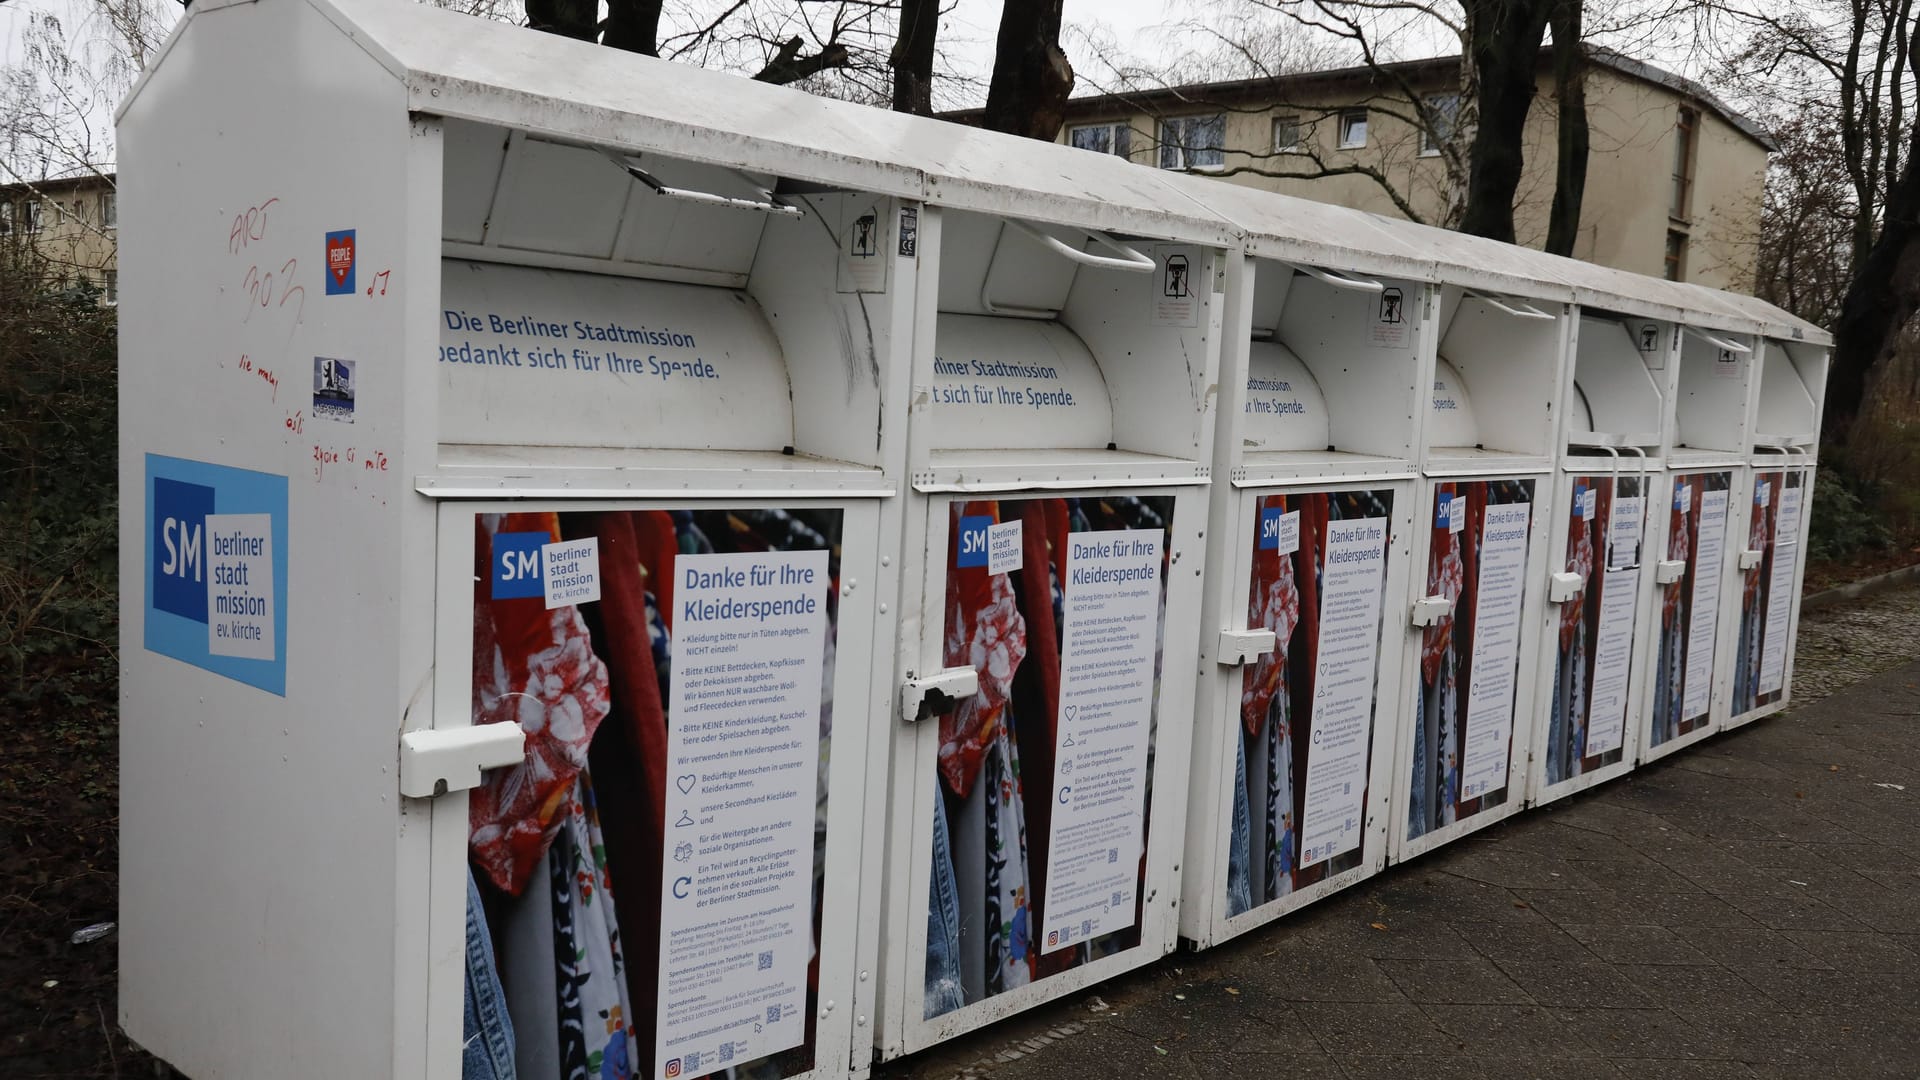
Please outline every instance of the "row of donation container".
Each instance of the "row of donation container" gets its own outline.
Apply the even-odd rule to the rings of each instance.
[[[858,107],[395,0],[196,3],[122,109],[122,858],[121,1019],[130,1035],[192,1077],[844,1077],[1194,945],[1204,948],[1520,810],[1574,791],[1785,704],[1828,337],[1759,302],[1038,143]]]

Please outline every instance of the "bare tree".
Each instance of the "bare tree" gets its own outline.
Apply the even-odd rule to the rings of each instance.
[[[990,129],[1052,141],[1064,123],[1064,107],[1074,85],[1074,72],[1060,43],[1064,0],[1004,0],[983,124]]]

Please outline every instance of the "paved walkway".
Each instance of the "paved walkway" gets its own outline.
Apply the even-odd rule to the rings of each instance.
[[[996,1080],[1120,1076],[1425,1078],[1910,1077],[1920,1074],[1920,706],[1920,590],[1905,590],[1803,621],[1794,710],[1684,751],[1599,789],[1516,817],[1211,951],[1172,957],[1145,970],[877,1072],[884,1077],[920,1080],[989,1075]]]

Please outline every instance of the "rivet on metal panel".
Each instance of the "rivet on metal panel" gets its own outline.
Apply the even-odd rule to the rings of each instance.
[[[857,1018],[857,1025],[864,1027],[867,1023],[867,1018],[865,1014],[860,1014]]]
[[[881,603],[878,607],[879,614],[888,614],[888,605],[885,603]]]
[[[859,975],[859,980],[863,982],[867,981],[871,974],[867,971],[862,971]]]
[[[881,558],[881,565],[884,567],[892,565],[890,556],[883,555]]]

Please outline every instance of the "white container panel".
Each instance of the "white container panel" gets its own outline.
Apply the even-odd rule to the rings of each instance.
[[[1427,430],[1429,446],[1459,448],[1474,448],[1480,443],[1480,427],[1465,380],[1451,362],[1443,357],[1437,360],[1431,399],[1431,412]]]
[[[1292,351],[1279,343],[1255,341],[1250,345],[1242,444],[1248,451],[1324,451],[1331,442],[1327,404],[1313,375]]]
[[[1662,381],[1656,381],[1632,332],[1619,320],[1583,316],[1579,324],[1574,383],[1586,413],[1575,413],[1570,422],[1569,441],[1579,441],[1581,436],[1597,433],[1626,436],[1636,445],[1654,445],[1659,442],[1663,411]]]
[[[1003,449],[1104,449],[1114,441],[1113,420],[1106,381],[1093,355],[1076,335],[1058,322],[949,314],[941,314],[937,324],[931,410],[932,450]]]

